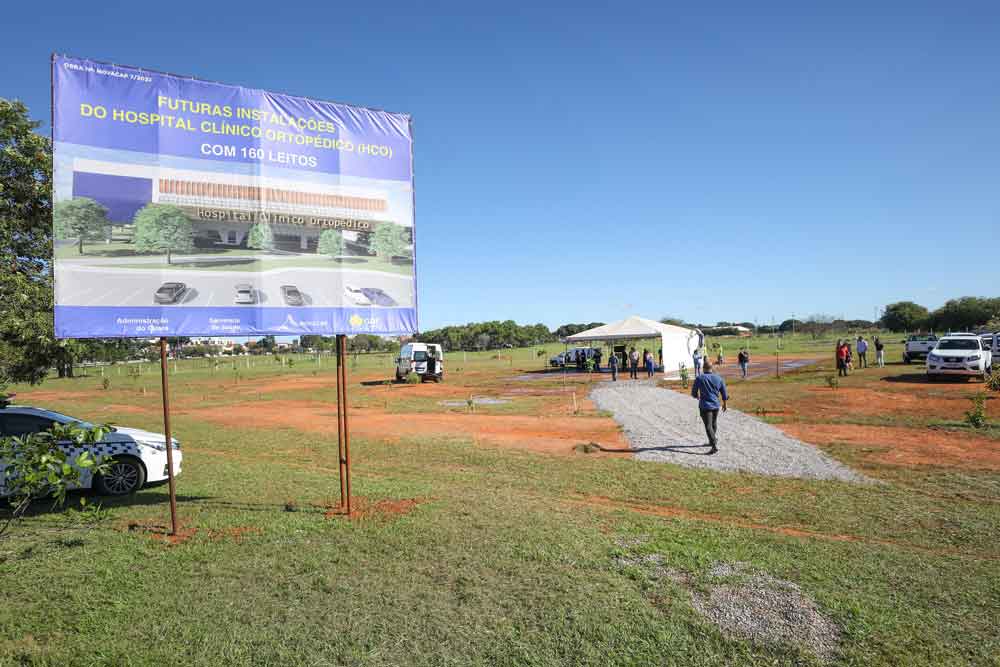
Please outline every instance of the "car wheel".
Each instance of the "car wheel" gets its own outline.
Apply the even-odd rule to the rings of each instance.
[[[904,355],[902,360],[904,364],[910,364],[911,362],[910,358],[908,356]]]
[[[107,472],[96,477],[95,486],[98,492],[103,495],[118,496],[129,495],[139,490],[145,483],[145,470],[139,461],[130,457],[121,457],[112,460]]]
[[[932,383],[936,381],[937,380],[937,376],[931,374],[927,374],[926,377],[928,382]]]

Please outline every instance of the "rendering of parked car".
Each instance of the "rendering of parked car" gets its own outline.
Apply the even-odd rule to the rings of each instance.
[[[289,285],[282,285],[280,289],[284,302],[290,306],[300,306],[304,305],[304,299],[302,294],[295,286]]]
[[[235,295],[234,303],[242,305],[251,305],[257,303],[257,298],[256,291],[252,285],[244,283],[235,285],[236,294]]]
[[[158,288],[154,294],[154,303],[159,304],[174,304],[179,302],[187,291],[187,287],[185,283],[177,282],[165,282]]]
[[[361,291],[364,295],[371,305],[387,307],[392,307],[398,305],[396,301],[393,298],[380,288],[361,288]]]
[[[88,446],[95,457],[111,457],[111,464],[107,473],[94,477],[87,468],[81,470],[78,488],[93,488],[102,494],[118,496],[131,494],[144,487],[167,481],[167,465],[166,442],[164,435],[137,429],[116,426],[97,443]],[[93,425],[84,421],[59,413],[35,407],[9,405],[0,409],[0,437],[21,436],[48,430],[55,424],[77,424],[85,428]],[[172,438],[173,449],[174,476],[180,475],[182,458],[180,443]],[[67,443],[58,446],[75,459],[83,446]],[[0,460],[0,498],[8,495],[4,480],[5,461]]]
[[[391,307],[399,305],[392,297],[383,290],[379,288],[369,287],[358,287],[348,284],[344,284],[344,294],[347,301],[357,306],[376,306]]]
[[[986,378],[992,363],[992,352],[983,347],[981,338],[974,334],[960,334],[948,334],[939,340],[936,347],[927,355],[927,378],[931,381],[943,376],[953,376]]]
[[[368,306],[372,305],[370,300],[365,295],[361,289],[355,286],[348,284],[344,284],[344,296],[347,301],[357,306]]]

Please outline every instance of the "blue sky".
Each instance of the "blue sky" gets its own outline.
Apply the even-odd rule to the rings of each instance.
[[[804,3],[800,2],[660,3],[319,3],[99,3],[55,2],[39,7],[20,2],[4,10],[0,96],[22,99],[46,126],[49,115],[49,55],[52,51],[273,90],[406,112],[414,116],[418,279],[422,329],[491,318],[546,324],[671,315],[698,322],[780,319],[819,313],[869,319],[885,303],[910,298],[933,308],[958,295],[1000,295],[996,254],[1000,232],[1000,4],[993,2]]]

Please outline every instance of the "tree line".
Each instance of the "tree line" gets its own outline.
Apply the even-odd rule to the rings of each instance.
[[[987,298],[967,296],[949,300],[939,308],[932,311],[921,305],[911,301],[896,302],[887,306],[881,320],[882,325],[889,330],[897,332],[922,332],[972,331],[980,329],[987,329],[994,332],[1000,330],[1000,297]]]

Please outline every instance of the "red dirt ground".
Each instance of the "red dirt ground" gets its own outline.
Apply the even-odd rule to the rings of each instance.
[[[572,447],[582,443],[595,442],[610,449],[624,449],[629,446],[614,421],[608,418],[592,416],[537,416],[440,413],[387,414],[375,408],[353,409],[350,414],[350,434],[361,437],[402,439],[421,436],[454,437],[469,437],[479,444],[493,444],[549,454],[576,455]],[[283,427],[335,435],[337,427],[335,407],[325,402],[290,401],[279,400],[249,404],[188,410],[187,415],[200,419],[235,427]]]
[[[897,388],[879,387],[881,391],[868,387],[830,389],[817,387],[806,387],[807,396],[790,405],[792,414],[804,415],[814,419],[845,417],[853,415],[908,415],[924,418],[959,419],[970,406],[968,395],[969,387],[959,384],[935,386],[933,391],[921,387],[916,391],[903,391]],[[997,412],[999,400],[987,400],[987,413]],[[942,396],[941,393],[951,393],[955,396]]]
[[[426,501],[427,499],[416,498],[408,499],[386,499],[373,502],[363,497],[351,496],[352,511],[350,516],[351,520],[363,520],[373,518],[386,518],[405,515],[409,513],[418,505]],[[328,510],[323,514],[326,519],[345,516],[347,511],[339,504],[333,505],[323,505]]]
[[[845,424],[784,424],[776,425],[787,434],[813,444],[845,444],[876,449],[863,457],[881,464],[902,466],[929,465],[973,469],[1000,470],[1000,441],[981,436],[922,428],[868,426]]]

